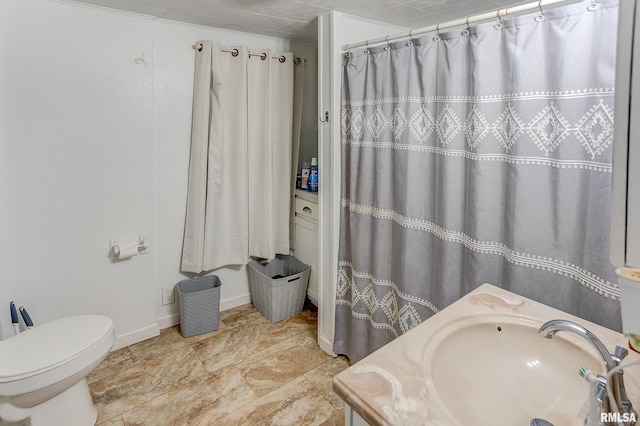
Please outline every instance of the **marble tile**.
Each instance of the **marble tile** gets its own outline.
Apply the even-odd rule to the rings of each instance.
[[[105,359],[87,376],[87,382],[92,383],[123,369],[133,366],[133,361],[128,347],[125,347],[109,353]]]
[[[227,328],[223,322],[219,321],[218,329],[210,332],[188,337],[186,338],[182,336],[179,325],[171,327],[161,330],[160,335],[150,339],[129,346],[133,361],[138,362],[148,359],[154,358],[164,353],[180,349],[184,350],[189,347],[195,342],[217,335]]]
[[[308,332],[317,338],[317,326],[318,316],[317,309],[313,304],[308,304],[302,312],[284,320],[279,323],[284,327],[293,331]]]
[[[110,353],[100,366],[89,376],[90,389],[98,411],[98,426],[111,426],[163,424],[182,425],[272,424],[283,425],[344,425],[343,414],[331,391],[331,376],[345,367],[340,359],[335,359],[321,351],[317,345],[317,307],[308,304],[301,313],[276,323],[271,322],[257,311],[250,303],[220,313],[219,330],[187,338],[182,337],[178,326],[162,330],[159,336]]]
[[[209,375],[193,382],[188,386],[172,390],[124,413],[123,417],[126,425],[160,425],[164,424],[193,426],[200,425],[209,425],[217,421],[226,415],[256,400],[258,397],[234,366],[229,366],[220,369]]]
[[[193,381],[205,377],[207,373],[202,364],[192,349],[188,348],[166,353],[156,358],[137,363],[130,367],[116,371],[112,374],[95,381],[89,385],[93,400],[98,410],[98,422],[109,419],[180,386],[187,386]]]
[[[307,334],[299,334],[252,355],[236,364],[243,376],[260,397],[325,362],[331,357],[319,348],[314,337]]]
[[[267,318],[254,308],[252,304],[246,304],[220,313],[220,319],[229,328],[239,327],[254,324],[267,323],[271,322]],[[273,324],[277,324],[289,329],[317,329],[317,317],[318,319],[317,308],[313,304],[307,303],[304,307],[303,311],[291,317]]]
[[[123,419],[121,415],[120,415],[113,418],[97,424],[97,426],[125,426],[124,420]]]
[[[319,425],[331,418],[337,412],[332,406],[304,377],[301,376],[274,391],[265,395],[257,400],[235,411],[221,420],[218,424],[223,425],[273,425],[286,426]]]
[[[227,328],[234,328],[265,323],[270,323],[270,321],[254,308],[252,304],[246,304],[220,313],[220,320],[224,323]]]
[[[320,425],[322,426],[344,426],[345,423],[344,410],[340,410],[327,420]]]
[[[344,401],[336,394],[332,391],[332,381],[334,376],[350,366],[349,360],[343,356],[339,356],[335,358],[331,358],[322,364],[310,371],[304,374],[305,378],[314,385],[329,402],[338,410],[344,410]]]
[[[265,318],[265,322],[261,321],[251,324],[247,323],[241,326],[229,328],[214,336],[194,343],[193,348],[198,356],[202,360],[207,371],[212,372],[225,366],[239,362],[247,357],[293,336],[293,332],[278,323],[272,323]]]

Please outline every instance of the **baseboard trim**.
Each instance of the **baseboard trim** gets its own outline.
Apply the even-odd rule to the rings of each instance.
[[[156,323],[149,326],[116,336],[116,341],[114,345],[111,350],[114,351],[121,348],[140,342],[159,335],[160,329],[157,323]]]
[[[251,298],[250,293],[245,293],[247,294],[240,295],[233,298],[221,301],[220,306],[220,311],[224,311],[243,305],[247,304],[251,302]]]
[[[112,351],[125,347],[159,335],[161,330],[180,324],[179,312],[172,314],[157,318],[155,324],[117,336]],[[225,311],[251,302],[250,292],[220,302],[220,312]]]
[[[250,294],[248,292],[247,294],[238,296],[231,299],[229,299],[220,302],[220,312],[228,310],[251,302]],[[180,323],[180,317],[179,313],[174,313],[172,314],[157,318],[157,322],[160,330],[174,326],[179,325]]]
[[[157,318],[157,322],[160,330],[161,330],[174,326],[178,325],[180,322],[180,318],[179,313],[175,313],[173,314],[172,314]]]
[[[320,336],[318,338],[318,344],[322,350],[333,357],[338,357],[336,356],[338,355],[333,352],[333,342],[331,342],[324,337]]]

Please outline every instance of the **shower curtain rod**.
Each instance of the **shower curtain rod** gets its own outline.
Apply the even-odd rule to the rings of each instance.
[[[533,2],[501,9],[456,20],[454,20],[410,31],[405,33],[368,40],[351,44],[346,44],[341,47],[343,51],[366,46],[369,47],[380,44],[408,38],[411,39],[416,36],[435,31],[439,33],[440,31],[449,28],[466,25],[468,28],[470,24],[497,18],[501,22],[505,16],[535,9],[539,9],[542,14],[543,8],[558,3],[568,3],[572,0],[541,0]],[[597,0],[592,0],[587,8],[594,11],[598,6]]]
[[[231,53],[233,57],[238,56],[239,52],[238,48],[222,48],[221,50],[224,52]],[[248,57],[256,56],[260,56],[263,61],[267,58],[267,54],[263,52],[259,53],[251,52],[253,51],[248,51]],[[283,54],[278,56],[272,56],[272,59],[278,59],[282,63],[286,62],[286,58]],[[200,42],[192,48],[202,52],[203,46]],[[302,58],[298,57],[294,57],[294,63],[297,65],[302,62]],[[305,64],[307,59],[304,59]]]

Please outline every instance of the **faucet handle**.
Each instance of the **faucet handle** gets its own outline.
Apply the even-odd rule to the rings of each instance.
[[[613,358],[617,365],[619,365],[624,358],[628,355],[628,350],[625,348],[620,346],[616,346],[615,349],[614,354],[612,354],[612,358]]]
[[[597,386],[596,391],[596,397],[599,404],[602,404],[607,396],[606,393],[606,386],[604,383],[600,382]],[[599,378],[604,376],[598,376],[598,378]],[[606,384],[606,380],[605,378],[605,382]]]

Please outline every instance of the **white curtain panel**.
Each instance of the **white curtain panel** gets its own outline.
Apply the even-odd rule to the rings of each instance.
[[[226,265],[245,264],[251,256],[271,258],[278,253],[289,254],[289,218],[291,187],[291,173],[293,89],[293,59],[291,54],[273,54],[269,51],[250,51],[246,46],[224,47],[214,41],[198,41],[196,51],[191,149],[189,179],[181,271],[197,273],[214,270]]]
[[[247,223],[248,219],[247,130],[247,89],[246,70],[248,51],[247,47],[237,47],[239,54],[235,56],[223,51],[221,45],[214,41],[202,41],[196,44],[203,47],[196,49],[193,118],[186,220],[182,259],[182,271],[197,273],[214,269],[224,265],[246,263],[248,244]]]
[[[407,331],[486,281],[605,326],[620,330],[619,292],[613,267],[609,260],[609,242],[617,8],[616,0],[599,0],[596,10],[584,2],[474,26],[468,33],[461,29],[383,45],[345,55],[343,65],[341,226],[334,351],[357,361]]]
[[[291,187],[291,168],[293,105],[293,58],[291,53],[276,55],[285,59],[281,63],[270,50],[252,52],[247,64],[248,96],[249,204],[249,255],[261,258],[274,258],[276,253],[289,254],[289,218]]]

